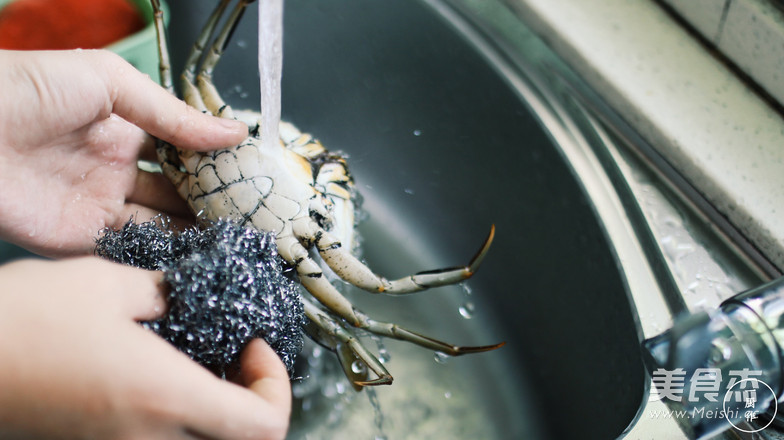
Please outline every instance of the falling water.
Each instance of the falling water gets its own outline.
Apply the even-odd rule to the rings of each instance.
[[[384,433],[384,416],[382,412],[381,407],[376,390],[370,387],[366,389],[366,393],[369,399],[372,408],[374,413],[374,423],[376,431],[377,431],[374,437],[374,440],[387,440],[387,437]]]
[[[278,142],[278,126],[281,114],[281,86],[282,64],[282,30],[283,0],[266,0],[259,3],[258,57],[260,80],[260,95],[261,121],[260,132],[262,144],[266,146],[271,146]]]

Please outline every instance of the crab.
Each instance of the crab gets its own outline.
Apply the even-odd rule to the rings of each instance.
[[[355,187],[344,157],[330,152],[317,140],[288,123],[279,122],[280,142],[271,146],[264,146],[252,121],[248,121],[251,135],[236,147],[205,153],[182,150],[162,141],[157,140],[157,152],[162,171],[171,181],[197,217],[208,220],[231,219],[245,226],[273,233],[280,257],[297,273],[299,282],[310,295],[303,294],[302,299],[308,323],[304,330],[318,343],[336,352],[344,372],[357,389],[371,385],[392,384],[393,377],[381,363],[360,341],[354,329],[361,329],[372,334],[406,341],[452,356],[493,350],[504,344],[480,346],[456,346],[417,333],[394,324],[375,320],[353,306],[328,279],[324,270],[331,270],[342,280],[369,292],[399,295],[463,281],[473,275],[488,251],[494,235],[493,227],[480,249],[468,264],[460,267],[428,271],[392,280],[379,276],[354,256],[348,243],[353,235]],[[232,0],[221,0],[205,24],[193,47],[181,77],[181,88],[185,102],[201,111],[225,118],[236,118],[240,115],[223,101],[212,81],[212,73],[247,5],[255,0],[239,0],[220,29],[218,24]],[[162,85],[174,95],[174,90],[161,8],[158,0],[152,0],[157,37]],[[323,268],[316,260],[320,258],[329,269]]]

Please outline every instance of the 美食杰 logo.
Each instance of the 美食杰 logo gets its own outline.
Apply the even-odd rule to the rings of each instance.
[[[696,368],[689,377],[683,367],[672,370],[660,368],[651,373],[653,385],[648,401],[660,400],[678,403],[674,409],[669,409],[663,412],[657,411],[649,413],[651,418],[688,419],[692,424],[717,422],[721,419],[725,419],[737,430],[748,433],[758,432],[768,427],[777,413],[777,402],[776,395],[771,387],[761,379],[763,372],[746,368],[726,371],[716,368]]]

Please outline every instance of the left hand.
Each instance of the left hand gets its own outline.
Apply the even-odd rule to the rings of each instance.
[[[162,212],[174,218],[191,218],[187,207],[163,175],[143,172],[137,169],[138,158],[155,159],[154,142],[147,132],[182,148],[204,151],[236,145],[247,137],[247,126],[239,122],[202,114],[170,94],[115,54],[101,50],[43,51],[26,52],[0,51],[0,185],[0,237],[43,255],[55,257],[91,253],[97,233],[104,227],[120,227],[132,217],[144,222]]]

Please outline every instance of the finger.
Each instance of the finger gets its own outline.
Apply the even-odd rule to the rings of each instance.
[[[177,217],[186,218],[192,214],[186,203],[179,195],[174,187],[168,179],[161,174],[148,172],[139,170],[136,177],[136,181],[130,193],[125,196],[127,202],[144,206],[160,212],[165,212]]]
[[[127,203],[117,215],[114,223],[106,226],[115,229],[120,229],[129,221],[133,219],[137,224],[154,220],[161,216],[165,216],[170,226],[174,229],[179,230],[183,230],[194,225],[194,219],[192,215],[186,216],[179,216],[172,213],[155,209],[136,203]]]
[[[105,64],[107,74],[106,81],[112,101],[112,112],[140,127],[152,135],[182,148],[204,151],[236,145],[243,141],[248,135],[247,125],[238,121],[215,117],[202,113],[178,99],[119,57],[110,57]]]
[[[251,391],[226,381],[214,378],[217,383],[215,387],[203,387],[203,400],[194,402],[193,387],[190,386],[189,402],[195,403],[190,420],[185,422],[192,427],[187,431],[193,434],[207,438],[238,439],[254,438],[277,439],[284,439],[289,426],[290,408],[264,401]],[[205,404],[198,408],[201,403]]]
[[[110,292],[118,298],[123,315],[137,321],[157,319],[165,315],[167,307],[164,292],[163,272],[151,271],[109,262],[105,262],[107,267],[101,271],[103,276],[110,276],[120,292]]]
[[[134,285],[132,294],[126,295],[127,301],[125,305],[125,310],[130,318],[136,321],[147,321],[159,319],[165,316],[168,309],[168,305],[166,301],[166,291],[168,288],[163,278],[163,273],[159,271],[150,271],[137,268],[127,267],[137,272],[135,279],[139,284]],[[146,285],[145,287],[139,286],[140,283]]]
[[[228,436],[232,437],[241,431],[234,432],[233,427],[228,429],[224,422],[230,417],[235,417],[235,423],[243,420],[247,427],[253,429],[247,432],[265,432],[271,438],[284,438],[288,427],[292,400],[290,382],[287,371],[275,352],[262,339],[255,339],[248,344],[241,356],[241,380],[247,390],[228,382],[220,382],[227,399],[222,406],[216,402],[210,415],[213,419],[202,419],[197,432],[203,435],[217,437]],[[225,414],[216,411],[217,407],[228,412]],[[213,392],[213,396],[220,395]]]
[[[135,320],[149,320],[161,317],[166,312],[165,289],[162,273],[123,265],[94,257],[82,257],[57,263],[61,269],[68,273],[71,278],[84,284],[82,292],[91,292],[95,301],[100,301],[107,307],[111,307],[119,314]]]
[[[245,386],[268,402],[290,409],[292,399],[289,375],[284,365],[276,353],[267,343],[260,339],[254,339],[244,349],[240,360],[242,381]]]
[[[158,398],[149,404],[162,407],[162,412],[173,413],[181,422],[188,434],[201,438],[240,439],[256,438],[283,439],[287,431],[290,406],[264,400],[250,390],[218,378],[196,364],[156,336],[140,328],[133,328],[144,348],[144,356],[147,372],[156,384],[157,389],[155,394]],[[145,375],[142,370],[137,375]]]

